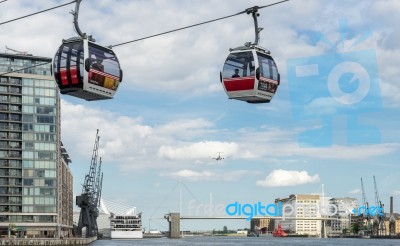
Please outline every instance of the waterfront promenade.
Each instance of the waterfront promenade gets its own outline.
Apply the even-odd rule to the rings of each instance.
[[[90,238],[73,238],[59,239],[53,238],[55,239],[49,238],[21,238],[1,239],[0,241],[0,245],[87,245],[97,240],[97,237],[92,237]]]

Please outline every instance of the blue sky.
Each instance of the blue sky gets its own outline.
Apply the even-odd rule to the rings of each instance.
[[[375,175],[380,195],[388,211],[389,197],[394,195],[395,211],[400,212],[399,130],[397,125],[400,102],[399,67],[399,1],[354,1],[293,0],[276,6],[260,10],[259,26],[264,28],[260,35],[260,45],[269,49],[277,64],[282,82],[270,104],[250,104],[228,99],[219,81],[219,73],[229,49],[255,39],[252,18],[246,14],[209,24],[114,48],[124,71],[124,78],[114,99],[106,101],[88,102],[62,95],[62,140],[73,162],[70,166],[74,176],[74,192],[80,193],[84,175],[88,172],[96,130],[100,129],[100,154],[103,160],[103,197],[134,206],[143,213],[144,227],[148,227],[149,217],[160,218],[166,213],[179,211],[179,189],[177,183],[182,179],[182,212],[188,213],[190,200],[195,199],[196,204],[219,204],[226,205],[232,202],[253,203],[257,202],[272,203],[275,198],[298,194],[320,193],[322,183],[327,196],[361,198],[359,178],[363,178],[368,200],[374,204],[373,174]],[[239,12],[249,7],[267,5],[275,1],[158,0],[140,1],[87,0],[82,2],[79,22],[82,30],[94,36],[99,44],[112,45]],[[69,6],[1,26],[0,45],[41,56],[52,57],[63,39],[75,36],[72,25],[72,16],[68,13],[74,6]],[[62,1],[10,1],[1,4],[0,22],[57,5]],[[187,229],[213,229],[250,227],[245,221],[184,222]],[[318,65],[318,73],[310,76],[300,76],[297,66]],[[153,219],[151,229],[167,229],[167,222]],[[219,153],[229,158],[219,162],[211,159]],[[353,74],[366,71],[367,75],[353,80]],[[350,96],[359,91],[359,101]],[[336,89],[334,79],[339,73]]]

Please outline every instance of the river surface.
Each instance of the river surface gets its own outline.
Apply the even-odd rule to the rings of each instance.
[[[193,246],[200,245],[294,245],[298,246],[319,245],[341,245],[345,246],[350,245],[350,246],[379,245],[400,245],[400,239],[365,239],[343,238],[329,238],[325,239],[315,238],[286,238],[264,237],[239,237],[217,236],[197,236],[193,237],[188,237],[180,239],[158,238],[150,238],[131,240],[99,240],[90,244],[90,246],[116,246],[139,245],[155,245],[159,246],[164,245],[168,246],[171,245],[189,245]]]

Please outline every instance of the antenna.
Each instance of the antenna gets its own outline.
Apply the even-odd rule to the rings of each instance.
[[[6,46],[5,45],[6,49],[7,50],[12,51],[17,54],[23,55],[27,55],[32,56],[32,54],[27,53],[29,52],[23,51],[23,52],[10,48]]]

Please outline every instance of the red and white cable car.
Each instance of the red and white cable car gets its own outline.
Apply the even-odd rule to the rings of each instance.
[[[117,57],[111,49],[98,45],[86,39],[78,37],[64,40],[54,57],[52,66],[53,76],[60,90],[60,93],[70,95],[90,101],[95,100],[109,99],[113,97],[118,88],[119,84],[122,80],[122,72]]]
[[[76,31],[80,37],[76,37],[64,40],[62,44],[57,51],[53,59],[52,66],[52,74],[60,90],[60,93],[70,95],[90,101],[96,100],[111,99],[117,90],[119,85],[122,80],[122,72],[119,61],[113,51],[109,48],[101,46],[95,43],[93,38],[81,32],[78,23],[79,4],[83,0],[77,0],[75,10],[72,14],[74,15],[74,26]]]
[[[225,62],[220,77],[221,82],[229,98],[245,101],[251,103],[267,103],[271,101],[280,83],[280,76],[274,60],[267,49],[258,46],[259,38],[259,33],[262,29],[257,26],[258,6],[246,10],[248,14],[252,13],[255,25],[256,34],[256,38],[253,44],[249,42],[242,46],[234,49],[230,49],[230,53]]]

